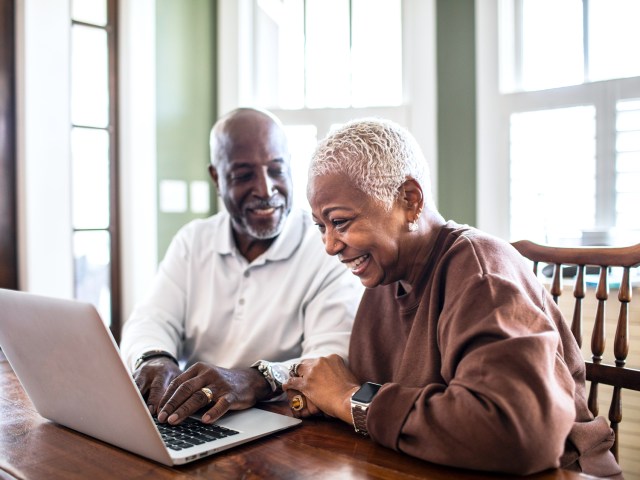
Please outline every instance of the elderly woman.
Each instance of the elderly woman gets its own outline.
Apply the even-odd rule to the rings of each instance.
[[[367,119],[348,123],[319,143],[309,170],[308,197],[328,255],[336,255],[366,287],[353,327],[348,365],[338,355],[305,361],[295,366],[294,375],[285,386],[296,416],[308,416],[321,412],[353,424],[356,431],[385,446],[436,463],[472,469],[525,474],[559,466],[596,475],[615,475],[621,471],[609,450],[614,436],[603,417],[593,418],[585,404],[584,365],[579,349],[556,306],[522,258],[509,244],[470,227],[445,220],[436,209],[430,191],[427,164],[413,137],[405,130],[389,121]]]

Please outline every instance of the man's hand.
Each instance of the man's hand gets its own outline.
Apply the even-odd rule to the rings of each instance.
[[[171,424],[178,424],[186,418],[204,407],[209,407],[202,417],[203,423],[212,423],[223,415],[229,410],[241,410],[251,407],[258,401],[268,398],[271,393],[271,389],[262,374],[255,368],[237,369],[227,369],[198,362],[172,380],[160,401],[158,418],[160,422],[167,422]],[[214,394],[211,403],[202,390],[205,386]]]
[[[142,364],[133,374],[135,382],[146,401],[151,414],[155,415],[163,395],[171,381],[181,373],[180,369],[173,360],[166,357],[153,357]]]

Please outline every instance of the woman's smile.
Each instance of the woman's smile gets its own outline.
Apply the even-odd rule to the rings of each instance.
[[[358,276],[362,274],[368,265],[370,256],[369,254],[365,254],[349,260],[344,260],[340,254],[340,258],[341,262],[345,264],[347,268],[349,268],[354,275]]]

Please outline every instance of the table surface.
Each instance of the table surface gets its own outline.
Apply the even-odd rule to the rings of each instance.
[[[350,426],[336,420],[320,418],[305,419],[302,425],[232,449],[187,465],[171,468],[148,460],[48,421],[38,414],[0,351],[0,480],[24,479],[117,478],[191,479],[197,478],[236,479],[272,478],[283,479],[361,479],[396,479],[400,478],[465,479],[507,478],[502,476],[456,469],[428,463],[388,449],[354,433]],[[538,479],[586,479],[594,477],[561,470],[553,470],[527,477]],[[286,404],[271,404],[266,408],[281,413],[290,413]]]

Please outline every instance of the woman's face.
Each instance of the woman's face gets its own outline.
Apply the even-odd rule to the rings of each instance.
[[[399,275],[402,270],[399,259],[402,234],[407,228],[406,214],[396,201],[389,212],[383,206],[355,187],[345,176],[334,174],[316,177],[310,180],[308,194],[314,220],[319,227],[327,253],[338,257],[361,281],[364,286],[370,288],[400,280]]]

